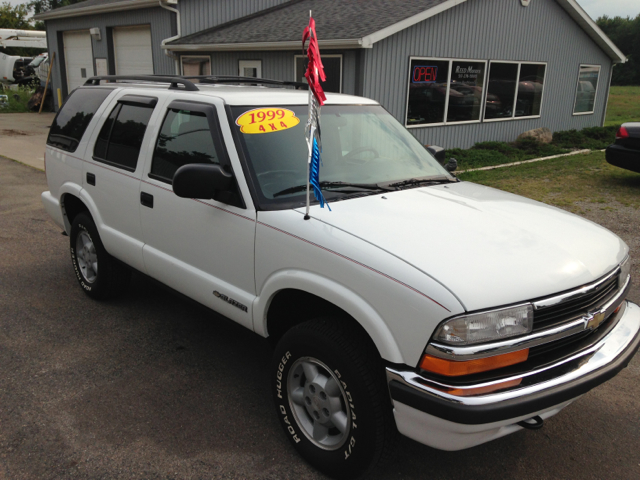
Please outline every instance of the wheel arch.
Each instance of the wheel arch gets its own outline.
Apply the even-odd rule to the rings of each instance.
[[[74,184],[64,184],[61,188],[60,201],[60,205],[65,226],[65,231],[69,234],[75,217],[80,213],[85,212],[91,216],[100,231],[101,221],[94,204],[91,199],[87,197],[82,188]]]
[[[394,363],[406,363],[399,347],[392,333],[375,309],[362,298],[345,286],[328,279],[308,272],[290,271],[280,271],[273,276],[266,283],[254,306],[254,329],[258,334],[276,341],[287,331],[294,326],[307,320],[321,316],[339,316],[358,325],[372,342],[382,358]]]

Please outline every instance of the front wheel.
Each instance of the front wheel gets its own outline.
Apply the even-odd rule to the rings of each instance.
[[[302,457],[319,470],[335,478],[357,478],[366,474],[382,459],[390,456],[396,432],[384,377],[384,368],[376,350],[358,329],[347,324],[329,319],[319,319],[300,324],[285,334],[276,347],[272,366],[273,380],[273,392],[277,414],[288,438]]]

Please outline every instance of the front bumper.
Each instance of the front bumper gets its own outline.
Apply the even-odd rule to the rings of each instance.
[[[437,448],[452,450],[473,446],[520,429],[515,423],[539,415],[543,418],[553,415],[580,396],[614,376],[628,364],[640,346],[640,307],[627,301],[618,314],[616,326],[597,343],[555,364],[511,378],[501,379],[499,383],[512,386],[494,393],[462,396],[449,393],[455,388],[425,377],[413,370],[387,367],[387,378],[397,424],[401,433]],[[434,438],[422,430],[434,427],[440,433]],[[491,387],[491,383],[472,386],[479,391],[485,387]],[[471,435],[465,440],[465,434]]]

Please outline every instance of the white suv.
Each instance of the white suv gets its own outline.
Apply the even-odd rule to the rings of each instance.
[[[336,478],[363,476],[390,452],[396,431],[435,448],[458,451],[525,428],[538,428],[548,418],[626,366],[640,345],[640,307],[625,300],[630,284],[628,246],[608,230],[568,213],[521,197],[471,183],[457,181],[414,137],[377,103],[365,98],[330,94],[322,112],[322,189],[332,211],[313,202],[309,219],[305,219],[307,151],[304,132],[307,115],[307,92],[290,89],[220,84],[224,79],[151,78],[104,77],[91,79],[68,98],[52,125],[46,152],[47,192],[42,193],[43,204],[56,223],[69,235],[72,262],[81,287],[93,298],[105,299],[123,290],[135,268],[269,339],[276,345],[271,370],[276,412],[289,439],[306,461]]]

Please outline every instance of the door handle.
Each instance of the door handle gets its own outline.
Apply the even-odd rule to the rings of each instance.
[[[87,173],[86,176],[86,180],[89,185],[91,185],[95,186],[96,184],[96,179],[95,174],[91,173]]]
[[[141,192],[140,197],[140,201],[142,205],[147,207],[149,208],[153,208],[153,199],[154,201],[153,195],[149,194],[145,192]]]

